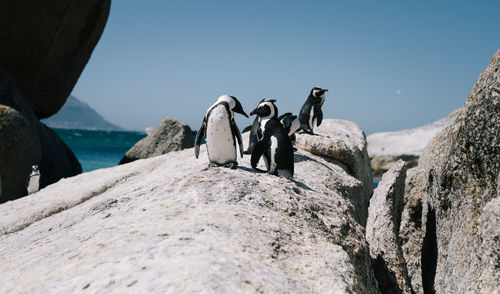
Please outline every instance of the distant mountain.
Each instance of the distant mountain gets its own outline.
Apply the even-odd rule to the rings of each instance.
[[[124,129],[111,123],[106,120],[87,104],[70,95],[62,108],[54,115],[41,121],[52,128],[75,129],[87,129],[110,130],[122,130]]]

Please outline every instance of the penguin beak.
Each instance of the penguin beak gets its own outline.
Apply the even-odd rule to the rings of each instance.
[[[248,118],[249,117],[244,111],[241,104],[237,99],[233,97],[234,100],[236,105],[235,106],[233,109],[233,112],[239,113],[243,115]]]
[[[320,95],[322,95],[329,90],[327,89],[323,89],[320,91]]]
[[[248,118],[250,117],[242,110],[244,109],[238,110],[235,108],[233,111],[241,114]]]

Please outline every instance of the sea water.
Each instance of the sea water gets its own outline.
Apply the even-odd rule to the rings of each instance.
[[[62,129],[53,129],[59,136],[70,148],[76,156],[82,167],[83,173],[97,169],[111,167],[117,165],[124,155],[133,145],[146,136],[145,132],[121,131],[83,130]]]

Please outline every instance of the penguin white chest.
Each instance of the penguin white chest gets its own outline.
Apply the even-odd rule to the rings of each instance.
[[[314,112],[314,107],[311,107],[309,118],[309,126],[311,130],[311,132],[314,128],[316,124],[316,118],[314,118],[315,113]]]
[[[278,146],[278,141],[276,137],[271,135],[270,142],[271,140],[270,153],[271,156],[269,165],[268,170],[269,173],[274,174],[275,171],[277,166],[276,159],[276,150]]]
[[[236,146],[231,129],[230,120],[231,120],[230,115],[222,104],[212,109],[208,117],[206,133],[206,142],[209,160],[213,162],[221,165],[232,162],[236,160]]]

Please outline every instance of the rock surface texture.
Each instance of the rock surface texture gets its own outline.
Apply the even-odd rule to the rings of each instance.
[[[88,1],[78,0],[61,1],[53,0],[39,1],[25,0],[0,1],[0,43],[3,47],[0,51],[0,63],[14,79],[22,93],[32,105],[34,111],[38,118],[46,118],[57,112],[69,96],[103,31],[110,10],[110,0],[92,0]]]
[[[77,175],[81,173],[82,169],[80,164],[76,157],[71,150],[59,137],[54,131],[40,122],[38,131],[40,139],[42,155],[39,165],[40,175],[40,180],[39,187],[41,189],[60,180],[60,179]]]
[[[81,173],[81,166],[67,145],[51,130],[39,122],[30,105],[24,98],[11,77],[0,67],[0,146],[0,175],[3,179],[3,183],[0,187],[0,203],[27,195],[26,184],[33,165],[38,165],[43,174],[40,189],[55,182],[64,177],[69,177]]]
[[[240,165],[237,169],[207,168],[206,146],[202,145],[199,160],[195,159],[192,148],[111,168],[98,170],[63,180],[27,197],[0,205],[0,242],[0,270],[3,280],[0,284],[0,292],[71,292],[80,291],[101,292],[236,293],[379,293],[362,227],[356,217],[353,199],[366,197],[364,187],[370,184],[361,182],[343,165],[302,150],[295,155],[295,178],[291,181],[250,169],[249,156],[239,159]],[[349,135],[353,141],[364,141],[355,128]]]
[[[405,206],[403,211],[399,234],[400,245],[404,255],[413,290],[417,293],[500,293],[500,202],[499,197],[500,175],[500,50],[493,57],[489,65],[478,79],[463,107],[456,115],[455,119],[437,135],[425,149],[420,158],[418,167],[409,170],[405,190]]]
[[[10,148],[0,150],[0,175],[3,179],[0,189],[0,203],[26,195],[27,174],[33,165],[38,165],[41,172],[40,187],[53,183],[64,177],[69,177],[81,173],[81,167],[71,151],[58,136],[37,119],[46,118],[57,112],[65,102],[77,81],[103,31],[110,10],[110,0],[94,0],[86,1],[80,0],[58,1],[52,0],[42,1],[20,0],[18,1],[0,1],[0,43],[2,47],[0,51],[0,108],[4,109],[0,116],[5,131],[9,129],[8,136],[1,144]],[[12,109],[18,112],[13,114]]]
[[[363,130],[356,124],[350,121],[334,119],[325,119],[320,127],[317,128],[317,135],[301,134],[297,134],[296,142],[295,146],[316,155],[321,156],[334,163],[343,167],[357,182],[353,181],[348,185],[339,186],[340,192],[344,189],[355,190],[357,194],[364,196],[351,199],[354,205],[359,208],[355,212],[360,223],[365,227],[369,200],[373,192],[373,180],[371,175],[369,161],[367,151],[366,139]],[[338,184],[333,182],[328,185],[334,188]]]
[[[161,155],[170,152],[190,148],[194,146],[194,141],[193,134],[189,126],[173,118],[166,118],[150,134],[135,144],[124,156],[121,160],[120,164],[128,163],[138,159],[143,159]]]
[[[426,154],[422,156],[419,164],[425,169],[426,187],[423,194],[424,204],[428,209],[426,220],[426,235],[424,239],[424,254],[434,255],[438,258],[428,264],[435,265],[435,277],[423,277],[423,288],[429,290],[431,286],[439,293],[492,293],[500,290],[500,273],[499,264],[500,252],[499,199],[500,145],[500,50],[493,57],[489,65],[479,78],[456,119],[437,136],[433,140]],[[432,266],[426,273],[432,272]]]
[[[382,293],[413,293],[406,269],[403,253],[399,244],[399,229],[403,207],[406,172],[407,168],[404,161],[400,160],[387,172],[384,175],[378,186],[374,191],[373,196],[370,201],[369,211],[366,230],[366,239],[370,247],[370,253],[374,270]]]
[[[425,182],[423,169],[418,167],[407,170],[407,176],[405,184],[404,201],[404,209],[401,218],[401,222],[399,230],[399,240],[406,264],[408,274],[413,290],[417,293],[423,293],[422,282],[422,252],[425,229],[425,221],[422,220],[423,210],[422,198],[425,187]]]
[[[430,124],[415,128],[402,130],[394,132],[384,132],[372,134],[367,137],[368,147],[368,152],[370,159],[371,166],[374,177],[380,177],[388,170],[399,160],[403,160],[407,162],[409,168],[417,165],[419,157],[423,152],[425,148],[438,133],[455,119],[460,110],[456,110],[444,118]]]
[[[21,113],[11,107],[0,104],[0,182],[0,203],[17,198],[18,195],[27,195],[26,183],[33,164],[40,161],[41,154],[40,151],[40,143],[36,134],[29,122]]]

